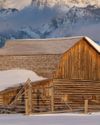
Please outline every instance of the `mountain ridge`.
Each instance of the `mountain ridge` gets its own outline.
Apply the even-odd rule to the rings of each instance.
[[[99,37],[100,27],[100,8],[94,5],[93,2],[93,0],[91,4],[88,3],[85,7],[79,6],[74,6],[70,7],[62,4],[56,4],[53,6],[52,7],[44,4],[46,0],[35,0],[33,1],[29,1],[31,2],[31,6],[30,4],[26,7],[20,10],[15,8],[9,8],[5,9],[1,7],[0,12],[0,45],[2,46],[6,40],[11,39],[24,39],[51,38],[61,37],[70,36],[77,36],[81,35],[90,37],[94,40],[98,42],[100,41],[100,35]],[[38,4],[39,1],[43,1],[43,3],[42,4]],[[49,2],[52,1],[52,0],[49,0]],[[69,0],[67,0],[68,3]]]
[[[52,7],[56,5],[60,6],[64,6],[73,7],[73,6],[80,7],[85,7],[89,5],[91,6],[100,7],[100,1],[98,0],[91,0],[93,1],[89,0],[23,0],[25,1],[21,0],[1,0],[0,3],[0,7],[2,8],[6,8],[6,9],[10,8],[14,8],[19,9],[19,10],[29,6],[31,5],[36,6],[43,7],[45,6]]]

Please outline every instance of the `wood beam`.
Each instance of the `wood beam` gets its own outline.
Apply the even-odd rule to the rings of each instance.
[[[84,113],[87,114],[88,112],[88,100],[84,100]]]
[[[31,82],[32,81],[28,80],[27,85],[27,87],[25,87],[25,99],[26,97],[25,102],[25,114],[28,115],[32,114],[32,107],[33,109],[32,104],[32,87]]]
[[[54,87],[52,82],[51,93],[51,112],[54,112]]]

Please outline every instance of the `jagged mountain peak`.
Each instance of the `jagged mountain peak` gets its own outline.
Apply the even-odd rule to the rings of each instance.
[[[80,7],[85,7],[89,5],[92,6],[100,7],[100,0],[32,0],[33,6],[34,4],[41,5],[53,6],[56,5],[65,5],[71,7],[75,6]]]
[[[10,8],[15,8],[20,10],[21,9],[25,8],[25,7],[30,5],[32,2],[32,0],[0,0],[0,7],[3,8],[7,9]]]
[[[47,6],[51,7],[57,5],[63,6],[62,5],[71,7],[74,6],[81,7],[85,7],[89,5],[92,6],[100,7],[100,0],[0,0],[0,7],[3,8],[11,8],[22,9],[26,7],[27,6],[33,5],[34,7],[34,5],[37,6]]]
[[[100,28],[100,9],[99,4],[100,4],[99,0],[28,0],[28,3],[27,0],[0,0],[1,5],[0,14],[0,45],[3,45],[5,40],[7,39],[11,39],[40,38],[62,37],[66,36],[81,35],[82,35],[91,37],[97,41],[100,41],[100,34],[99,36]],[[43,9],[38,8],[43,6]]]

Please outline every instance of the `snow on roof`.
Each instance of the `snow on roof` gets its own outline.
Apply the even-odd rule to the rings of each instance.
[[[29,70],[17,69],[12,69],[14,70],[10,70],[0,71],[0,91],[1,91],[9,87],[16,86],[20,84],[21,83],[25,83],[26,82],[28,78],[33,82],[38,81],[46,79],[44,78],[39,76],[34,72]]]
[[[3,48],[0,49],[0,55],[24,55],[39,54],[61,54],[68,50],[69,49],[78,42],[82,39],[84,38],[97,50],[100,54],[100,46],[95,43],[94,41],[89,38],[85,36],[74,36],[76,37],[71,37],[57,38],[41,39],[20,39],[12,40],[8,40]]]
[[[24,40],[23,39],[11,40],[7,41],[4,47],[0,49],[0,55],[23,55],[38,54],[61,54],[63,53],[70,48],[82,38],[81,36],[77,37],[71,37],[65,38],[67,37],[63,38],[57,38],[41,39],[30,39],[32,40],[28,39]]]
[[[91,39],[89,37],[85,37],[85,39],[97,50],[100,54],[100,47],[97,43],[96,45],[96,42],[95,42]]]

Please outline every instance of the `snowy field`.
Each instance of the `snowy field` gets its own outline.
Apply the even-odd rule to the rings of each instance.
[[[95,113],[97,114],[86,114],[88,115],[80,114],[53,114],[51,115],[52,114],[35,115],[31,116],[17,115],[0,115],[0,125],[100,125],[100,113]]]

